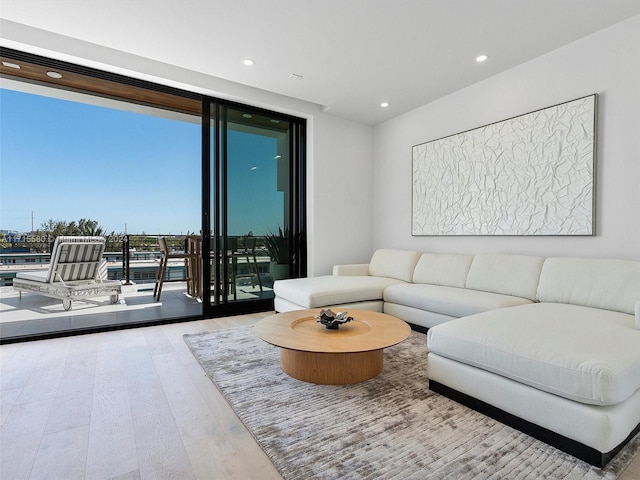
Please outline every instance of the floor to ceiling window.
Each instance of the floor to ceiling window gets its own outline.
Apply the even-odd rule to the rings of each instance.
[[[289,116],[139,82],[122,82],[122,78],[3,49],[0,86],[2,211],[0,217],[0,314],[0,340],[157,321],[272,309],[274,279],[305,275],[304,168],[304,121]],[[102,235],[107,241],[105,257],[109,278],[123,282],[123,292],[114,306],[104,301],[74,302],[73,311],[65,311],[57,300],[25,292],[20,298],[10,284],[17,271],[47,269],[54,237],[62,235]],[[155,297],[158,269],[165,253],[170,253],[160,298]],[[54,72],[72,84],[56,86]],[[191,253],[189,262],[178,255]]]

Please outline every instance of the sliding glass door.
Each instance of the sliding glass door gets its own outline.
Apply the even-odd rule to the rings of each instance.
[[[300,240],[303,224],[297,219],[300,215],[300,198],[301,170],[293,165],[300,164],[303,152],[299,147],[303,125],[299,119],[293,119],[274,113],[243,106],[231,106],[212,102],[210,106],[209,145],[209,184],[203,188],[209,191],[209,203],[210,219],[209,238],[207,242],[209,248],[210,307],[213,311],[252,311],[259,305],[271,305],[273,300],[273,284],[275,280],[301,275],[304,266],[300,262]]]

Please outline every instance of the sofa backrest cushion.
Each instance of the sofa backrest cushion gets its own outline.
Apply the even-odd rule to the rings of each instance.
[[[413,277],[414,270],[420,256],[419,252],[405,250],[383,249],[378,249],[373,255],[369,265],[369,275],[373,276],[393,278],[407,282],[411,282]]]
[[[464,288],[467,276],[473,259],[472,255],[429,253],[424,253],[420,257],[413,273],[413,283],[417,283],[450,286]]]
[[[635,304],[640,298],[640,262],[636,261],[607,259],[565,258],[547,258],[542,269],[537,296],[539,301],[543,302],[566,303],[622,312],[634,315]]]
[[[544,259],[540,257],[533,256],[498,254],[476,254],[473,259],[466,282],[466,288],[526,298],[535,301],[538,282]]]

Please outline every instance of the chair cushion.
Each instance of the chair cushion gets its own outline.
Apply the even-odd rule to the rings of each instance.
[[[401,284],[389,286],[384,292],[384,301],[454,317],[461,317],[500,308],[532,303],[530,299],[460,288],[435,285],[417,284]]]
[[[597,405],[610,405],[622,402],[640,388],[640,331],[633,329],[634,316],[627,314],[574,305],[545,303],[506,308],[457,319],[434,327],[428,331],[428,350],[441,356],[495,373],[550,393],[583,403]]]
[[[424,253],[421,256],[415,268],[413,276],[413,283],[418,283],[449,286],[463,288],[473,259],[472,255],[451,254],[429,253]]]
[[[46,283],[48,280],[49,274],[49,270],[29,271],[19,272],[16,274],[16,278],[20,279]]]
[[[275,295],[295,304],[308,308],[312,308],[338,304],[372,300],[383,300],[383,291],[387,286],[404,282],[391,278],[364,276],[335,276],[329,275],[316,277],[281,280],[274,282],[274,289]]]
[[[411,282],[412,280],[415,267],[421,255],[419,252],[403,250],[383,249],[379,249],[373,255],[369,265],[369,276],[394,278],[406,282]]]
[[[535,301],[538,282],[543,263],[543,258],[534,256],[495,254],[479,254],[474,256],[466,282],[466,288],[527,298]]]

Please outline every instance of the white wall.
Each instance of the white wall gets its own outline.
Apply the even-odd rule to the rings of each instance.
[[[372,204],[373,198],[372,189],[373,183],[371,169],[373,138],[373,128],[356,122],[341,119],[322,112],[320,105],[294,99],[158,62],[0,19],[3,46],[146,80],[295,115],[308,119],[307,187],[308,191],[307,213],[308,219],[308,272],[310,276],[330,273],[334,264],[356,261],[367,262],[371,255],[373,232]]]
[[[626,258],[640,260],[640,15],[632,18],[476,84],[377,126],[374,135],[374,219],[374,246],[413,249],[423,251],[473,253],[482,252],[520,253],[547,256],[561,255],[574,256]],[[489,237],[476,236],[436,237],[411,237],[412,146],[418,144],[584,96],[599,93],[598,106],[596,191],[596,237]]]
[[[372,127],[325,115],[314,117],[313,140],[315,144],[313,150],[313,191],[309,191],[308,199],[309,207],[308,221],[312,227],[313,240],[308,242],[310,254],[309,266],[313,265],[315,275],[331,273],[332,266],[336,264],[355,263],[366,263],[371,259],[373,240],[373,218],[371,214],[373,201],[373,173],[371,167],[373,151]]]

